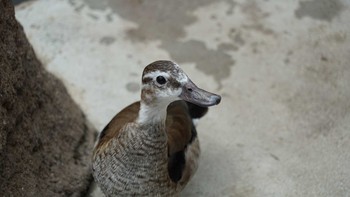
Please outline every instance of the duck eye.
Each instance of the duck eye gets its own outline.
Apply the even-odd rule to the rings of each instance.
[[[162,85],[166,83],[166,79],[162,76],[158,76],[156,79],[157,83],[161,84]]]

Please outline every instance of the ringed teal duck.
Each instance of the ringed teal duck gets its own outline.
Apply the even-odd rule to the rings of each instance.
[[[142,82],[141,101],[131,104],[118,113],[100,133],[93,154],[93,176],[99,186],[106,196],[176,196],[185,186],[196,171],[200,152],[199,143],[195,126],[192,120],[202,117],[207,111],[209,106],[219,104],[221,97],[217,95],[198,88],[177,64],[171,61],[156,61],[145,67],[142,76]]]

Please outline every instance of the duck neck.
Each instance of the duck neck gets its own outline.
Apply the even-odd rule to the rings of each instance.
[[[164,101],[158,102],[145,102],[141,100],[140,105],[140,109],[138,119],[138,123],[144,125],[165,125],[166,118],[167,112],[167,107],[169,103]]]

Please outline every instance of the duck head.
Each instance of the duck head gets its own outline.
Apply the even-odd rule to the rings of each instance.
[[[219,104],[221,100],[220,96],[206,91],[197,87],[177,64],[171,61],[166,61],[157,61],[150,64],[144,69],[142,77],[142,92],[141,96],[142,102],[147,105],[154,106],[166,106],[172,102],[181,99],[200,106],[205,107],[214,105]]]

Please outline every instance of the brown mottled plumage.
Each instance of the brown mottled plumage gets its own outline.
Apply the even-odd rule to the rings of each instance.
[[[188,182],[196,170],[200,151],[196,129],[191,119],[202,117],[206,112],[208,106],[220,103],[220,96],[210,93],[198,88],[176,64],[170,61],[157,61],[147,66],[144,70],[142,80],[143,85],[140,102],[136,102],[125,108],[115,116],[100,134],[98,142],[95,147],[93,155],[93,174],[96,181],[106,196],[173,196],[178,194]]]

